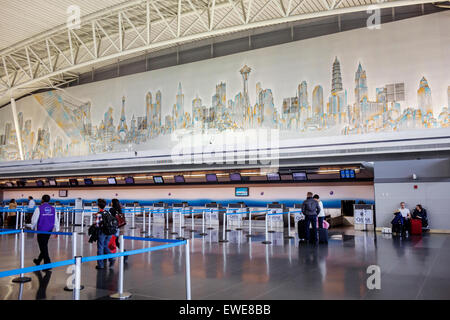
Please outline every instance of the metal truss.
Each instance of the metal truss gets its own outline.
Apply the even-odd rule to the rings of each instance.
[[[142,54],[197,40],[260,27],[322,16],[374,9],[371,5],[383,8],[425,3],[436,2],[432,0],[423,1],[409,0],[254,0],[134,0],[82,18],[80,25],[75,28],[64,25],[0,51],[0,105],[13,97],[21,96],[34,90],[57,87],[76,80],[79,73],[100,65]]]

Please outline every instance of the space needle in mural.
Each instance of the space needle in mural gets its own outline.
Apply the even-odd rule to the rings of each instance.
[[[48,115],[65,132],[63,137],[60,132],[51,132],[47,126],[38,129],[37,135],[31,131],[31,119],[22,113],[18,115],[26,159],[36,159],[48,157],[84,155],[125,150],[126,146],[145,145],[154,139],[174,133],[186,135],[209,134],[227,131],[243,131],[257,128],[277,129],[288,132],[294,137],[308,137],[362,134],[382,132],[394,132],[411,129],[442,128],[450,127],[448,107],[443,106],[438,114],[434,114],[432,91],[425,76],[418,80],[417,106],[401,106],[406,102],[404,82],[391,83],[376,89],[376,100],[370,100],[367,82],[368,75],[362,64],[358,63],[354,78],[354,103],[348,103],[348,90],[343,87],[341,65],[338,57],[334,58],[331,69],[331,90],[326,101],[322,85],[317,84],[312,91],[311,100],[308,95],[308,82],[302,81],[298,86],[294,96],[283,98],[282,106],[275,106],[272,90],[268,88],[264,89],[260,82],[256,82],[256,101],[250,101],[249,90],[249,80],[253,69],[245,64],[239,71],[243,82],[242,91],[237,93],[233,99],[227,99],[226,83],[222,82],[216,85],[215,92],[211,99],[211,106],[206,106],[198,95],[192,100],[192,114],[186,111],[182,83],[178,83],[175,103],[171,109],[163,106],[163,93],[159,90],[154,95],[149,91],[144,97],[145,103],[142,114],[137,116],[133,114],[129,123],[126,118],[127,110],[126,97],[122,97],[119,123],[114,124],[114,107],[108,107],[99,125],[92,125],[90,103],[78,104],[70,100],[69,96],[61,92],[52,91],[35,94],[34,98],[47,111]],[[13,126],[7,122],[0,136],[0,160],[19,160],[16,134]],[[447,94],[450,105],[450,85]],[[163,110],[170,110],[169,114],[163,115]]]

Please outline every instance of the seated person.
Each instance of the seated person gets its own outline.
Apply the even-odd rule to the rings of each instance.
[[[410,223],[411,215],[410,211],[406,206],[405,202],[401,202],[400,204],[400,208],[398,210],[402,216],[403,217],[404,225],[403,223],[404,228],[403,232],[406,231],[411,232],[411,227]]]
[[[421,204],[417,204],[414,210],[413,209],[412,218],[415,219],[420,219],[422,222],[422,227],[426,228],[428,225],[427,213],[426,209],[423,208]]]

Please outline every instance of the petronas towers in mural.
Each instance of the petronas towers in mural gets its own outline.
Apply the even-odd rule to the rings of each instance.
[[[36,94],[35,98],[48,114],[49,122],[55,122],[61,130],[50,133],[48,124],[39,128],[37,134],[31,131],[31,118],[23,122],[24,115],[19,112],[19,120],[26,159],[36,159],[54,157],[84,155],[129,150],[135,145],[142,145],[154,139],[177,131],[186,134],[212,134],[228,130],[244,130],[258,128],[270,128],[289,131],[299,138],[312,136],[319,132],[323,136],[340,134],[344,135],[399,131],[409,129],[449,127],[449,116],[448,107],[440,106],[441,110],[438,114],[433,114],[432,92],[425,77],[420,79],[417,94],[417,106],[401,106],[405,101],[405,83],[392,83],[376,89],[375,101],[370,100],[366,72],[360,63],[355,73],[354,100],[352,104],[348,102],[348,92],[343,85],[340,61],[336,57],[331,68],[331,90],[326,101],[322,85],[316,85],[312,90],[312,96],[307,95],[311,91],[306,81],[301,82],[293,96],[284,98],[281,106],[275,106],[272,89],[263,89],[261,82],[256,83],[256,101],[251,101],[249,94],[249,81],[252,70],[247,64],[239,70],[243,83],[242,91],[236,94],[233,99],[227,99],[226,82],[217,84],[209,107],[198,95],[192,102],[192,113],[187,112],[181,82],[178,86],[175,103],[168,114],[164,114],[163,99],[161,91],[154,93],[148,92],[145,96],[145,106],[141,107],[141,112],[127,120],[127,99],[123,97],[121,103],[121,114],[118,120],[113,119],[114,109],[109,106],[100,122],[94,125],[91,118],[90,103],[78,104],[65,94],[54,91]],[[18,160],[17,140],[14,127],[11,123],[7,123],[0,137],[0,160]],[[447,93],[450,105],[450,85]]]

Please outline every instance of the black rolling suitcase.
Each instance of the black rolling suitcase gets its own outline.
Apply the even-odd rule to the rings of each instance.
[[[298,232],[298,239],[301,241],[306,241],[306,220],[299,220],[297,224]]]
[[[328,230],[323,228],[319,228],[321,229],[318,229],[319,241],[319,243],[328,243]]]

